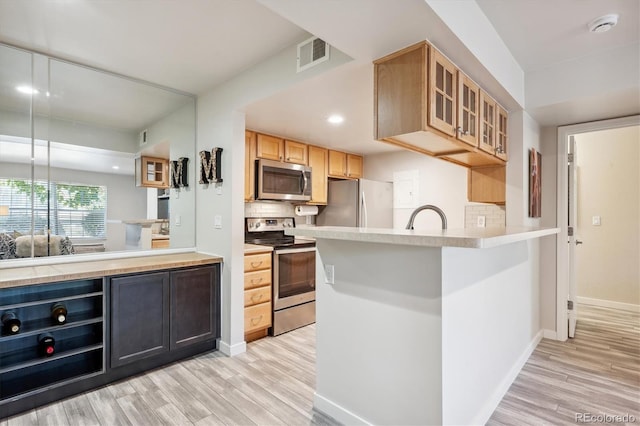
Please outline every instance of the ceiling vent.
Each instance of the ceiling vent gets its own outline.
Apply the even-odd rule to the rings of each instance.
[[[330,46],[324,41],[317,37],[313,37],[297,45],[297,72],[303,71],[329,59]]]

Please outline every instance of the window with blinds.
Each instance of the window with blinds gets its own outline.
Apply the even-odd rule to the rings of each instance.
[[[37,181],[14,179],[0,178],[0,232],[9,232],[16,231],[23,234],[31,234],[33,218],[34,232],[37,234],[45,231],[50,227],[52,234],[64,236],[71,238],[105,238],[106,224],[106,213],[107,191],[106,186],[99,186],[72,184],[57,182]],[[32,192],[33,196],[33,212],[32,209]]]

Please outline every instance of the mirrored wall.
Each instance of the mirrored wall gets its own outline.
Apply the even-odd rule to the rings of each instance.
[[[0,189],[0,260],[156,249],[193,247],[195,243],[195,145],[196,102],[193,96],[5,45],[0,44]],[[171,189],[171,161],[180,160],[186,166],[181,185]]]

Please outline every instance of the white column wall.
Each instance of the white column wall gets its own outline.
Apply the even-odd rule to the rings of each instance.
[[[250,103],[273,94],[296,83],[348,62],[350,58],[337,49],[332,49],[331,59],[301,73],[296,73],[296,43],[198,98],[197,121],[196,180],[196,246],[198,251],[223,256],[221,291],[222,299],[222,316],[220,350],[227,355],[234,355],[245,351],[244,333],[243,268],[244,219],[244,141],[245,119],[243,108]],[[210,150],[215,147],[223,148],[221,169],[223,181],[220,195],[214,185],[206,186],[198,183],[200,170],[198,151]],[[219,215],[222,221],[222,229],[214,229],[214,218]]]
[[[317,323],[316,388],[314,407],[330,415],[344,424],[442,424],[441,327],[441,260],[439,248],[376,244],[321,239],[317,242],[318,252],[316,268]],[[323,265],[334,265],[335,285],[326,284]]]

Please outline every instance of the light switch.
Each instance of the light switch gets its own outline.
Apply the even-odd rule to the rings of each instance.
[[[175,224],[176,226],[180,226],[181,224],[181,215],[176,215],[175,220]]]
[[[334,265],[326,264],[324,270],[325,268],[325,282],[328,284],[334,284]]]
[[[214,228],[217,229],[221,229],[222,227],[222,216],[220,215],[215,215],[214,218]]]
[[[592,216],[592,225],[595,226],[600,226],[601,224],[601,217],[599,216]]]

